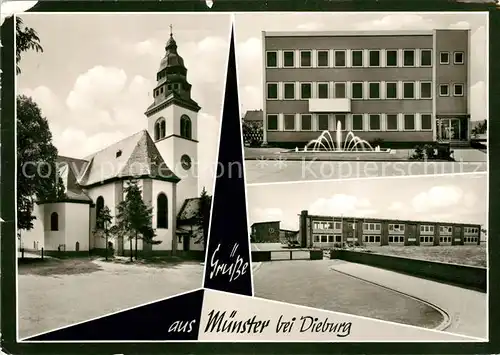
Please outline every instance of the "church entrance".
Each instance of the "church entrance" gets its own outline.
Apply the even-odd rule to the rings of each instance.
[[[185,251],[189,251],[190,249],[190,235],[184,235],[183,238],[183,250]]]

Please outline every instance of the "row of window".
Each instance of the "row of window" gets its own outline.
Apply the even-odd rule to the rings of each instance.
[[[355,67],[432,67],[432,49],[407,49],[363,50],[359,49],[353,50],[328,50],[294,50],[266,51],[266,68],[326,68],[333,67],[338,68]],[[461,65],[465,62],[465,52],[455,51],[451,56],[450,52],[442,51],[439,56],[439,63],[442,65],[450,64],[452,55],[454,64]]]
[[[479,233],[479,229],[475,227],[465,227],[464,229],[464,233],[467,234],[477,234]]]
[[[308,82],[267,82],[267,100],[293,100],[326,99],[332,98],[341,99],[347,98],[354,99],[369,99],[373,100],[388,99],[433,99],[432,81],[388,81],[386,82],[351,82],[350,86],[345,82],[334,82],[332,86],[327,82],[320,82],[316,83]],[[451,95],[459,97],[464,96],[464,83],[456,83],[452,84],[439,84],[439,96],[446,97]],[[450,86],[452,89],[450,93]]]
[[[420,228],[420,232],[423,233],[434,233],[434,226],[432,225],[421,225]]]
[[[331,230],[329,229],[342,230],[342,222],[333,222],[313,221],[313,228],[316,230]],[[405,224],[388,224],[388,228],[389,232],[400,233],[405,233]],[[363,231],[381,231],[381,223],[363,223]],[[434,233],[434,225],[420,225],[420,233]],[[440,226],[439,229],[440,234],[452,234],[452,226]],[[477,234],[480,230],[476,227],[464,227],[464,234]],[[348,227],[355,229],[355,225],[352,223],[348,223]]]
[[[338,243],[342,242],[342,235],[314,235],[314,243],[332,243],[336,242]],[[366,243],[381,243],[381,235],[363,235],[363,241]],[[388,235],[388,243],[405,243],[405,237],[400,235]],[[421,236],[419,239],[421,243],[434,243],[434,236]],[[478,243],[478,237],[464,237],[464,243]],[[439,239],[440,243],[451,243],[453,238],[449,237],[440,237]]]
[[[156,222],[156,228],[161,229],[168,229],[168,200],[167,196],[163,193],[159,193],[157,197]],[[102,219],[98,218],[105,206],[104,199],[101,195],[96,200],[96,229],[101,229],[105,227],[103,223]],[[52,224],[52,215],[51,217],[51,226]],[[111,226],[105,226],[109,228]]]
[[[317,243],[332,243],[336,242],[338,243],[342,242],[342,236],[340,235],[315,235],[314,238],[314,242]]]
[[[450,226],[440,226],[440,230],[439,230],[441,234],[451,234],[452,232],[452,227]]]
[[[432,130],[432,114],[334,114],[333,125],[330,119],[331,114],[298,114],[298,121],[296,114],[267,114],[267,131],[326,131],[324,130],[335,131],[340,121],[341,130],[362,131],[395,131],[402,130],[406,131],[427,130]]]
[[[379,223],[363,223],[363,231],[380,231],[381,229],[381,224]]]
[[[181,88],[181,84],[179,83],[174,83],[172,84],[168,84],[166,85],[166,89],[167,91],[178,90]],[[164,86],[161,86],[161,87],[154,90],[154,97],[156,97],[164,93]]]
[[[381,236],[379,235],[364,235],[363,237],[363,241],[366,243],[380,243],[381,241]]]
[[[389,235],[388,238],[388,242],[391,243],[404,243],[405,238],[404,236],[396,235]]]
[[[313,228],[317,230],[327,230],[332,229],[341,230],[342,223],[340,222],[313,222]]]
[[[403,224],[389,224],[388,228],[389,232],[395,232],[404,233],[405,229],[405,225]]]
[[[180,119],[180,136],[187,139],[192,139],[192,126],[191,119],[186,115],[182,115]],[[166,122],[165,118],[161,117],[155,122],[154,129],[154,137],[155,141],[162,139],[166,137]]]

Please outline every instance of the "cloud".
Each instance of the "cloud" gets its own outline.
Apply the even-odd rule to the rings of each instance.
[[[470,87],[470,91],[471,103],[471,121],[481,121],[488,118],[487,111],[488,113],[487,102],[487,94],[486,85],[484,81],[479,81]]]
[[[424,212],[441,211],[444,209],[459,205],[463,202],[464,192],[459,187],[451,185],[445,185],[441,186],[435,186],[424,192],[421,192],[412,199],[412,206],[415,212],[420,213]],[[470,195],[468,199],[471,199]]]
[[[318,199],[311,204],[308,211],[312,214],[332,216],[338,216],[342,215],[349,216],[366,216],[374,214],[376,211],[368,208],[371,206],[370,202],[366,199],[350,195],[340,194],[336,194],[328,198],[322,198]]]
[[[176,38],[178,45],[178,53],[184,59],[184,63],[188,71],[187,78],[190,83],[196,82],[192,87],[192,97],[201,106],[203,111],[213,116],[219,117],[223,98],[223,92],[227,69],[227,64],[229,49],[229,37],[213,36],[208,36],[198,41],[186,41]],[[165,53],[165,42],[154,38],[150,38],[134,43],[129,43],[115,42],[116,48],[128,54],[131,52],[140,57],[142,62],[156,70]],[[151,85],[148,90],[152,89]]]
[[[403,209],[404,205],[404,204],[398,201],[395,201],[390,204],[392,205],[389,205],[388,210],[393,211],[399,211]]]
[[[33,89],[26,89],[20,90],[19,94],[24,95],[33,99],[37,104],[40,108],[43,116],[50,120],[51,118],[56,117],[60,114],[62,108],[60,100],[58,98],[51,89],[46,86],[39,86]]]
[[[260,38],[252,37],[247,40],[238,44],[236,49],[238,76],[238,83],[245,83],[239,86],[239,94],[243,110],[261,109],[263,104],[262,99],[262,47],[262,43]],[[241,113],[243,116],[244,112]]]
[[[254,223],[257,222],[276,221],[280,221],[282,220],[284,215],[283,211],[279,208],[253,208],[251,219]]]
[[[383,18],[370,21],[362,22],[355,26],[359,30],[388,30],[407,29],[418,30],[431,29],[435,27],[435,25],[433,21],[422,16],[414,14],[392,14],[383,17]]]
[[[322,29],[324,26],[325,25],[319,22],[306,22],[308,23],[299,24],[297,27],[298,30],[307,31],[316,31]]]
[[[5,18],[15,14],[21,13],[28,10],[34,6],[35,6],[38,1],[5,1],[0,3],[0,17],[1,21],[0,24],[3,24]]]
[[[85,73],[80,75],[77,79],[72,90],[69,94],[66,103],[70,109],[79,110],[97,106],[101,107],[109,105],[109,99],[114,99],[121,93],[125,86],[127,80],[127,76],[124,70],[120,68],[97,66],[92,68]]]
[[[51,125],[51,130],[53,134],[53,143],[58,149],[60,155],[69,155],[73,157],[77,157],[82,158],[98,151],[126,137],[126,135],[119,131],[107,132],[102,132],[88,135],[81,129],[69,127],[63,128],[55,125]]]

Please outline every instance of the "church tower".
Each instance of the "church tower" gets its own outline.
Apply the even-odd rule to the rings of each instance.
[[[197,116],[200,109],[199,105],[191,98],[191,85],[187,80],[187,71],[182,57],[177,53],[177,44],[172,35],[172,27],[170,27],[170,37],[166,44],[165,53],[157,73],[157,83],[153,91],[154,102],[148,108],[145,113],[148,119],[148,130],[167,166],[182,180],[177,184],[176,193],[176,216],[186,198],[198,197],[198,126]]]

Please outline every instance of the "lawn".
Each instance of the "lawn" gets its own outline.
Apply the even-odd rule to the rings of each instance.
[[[487,253],[486,243],[476,246],[478,245],[450,246],[370,246],[366,249],[375,253],[423,260],[457,264],[482,267],[486,267]]]
[[[102,259],[79,258],[77,259],[49,259],[39,262],[19,265],[18,289],[19,327],[19,337],[23,338],[111,313],[199,288],[202,284],[203,266],[198,262],[162,262],[146,263],[142,262],[132,263],[122,260],[115,262],[107,262]]]

